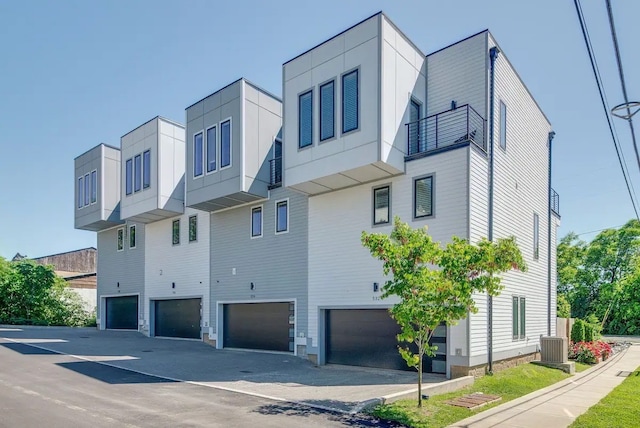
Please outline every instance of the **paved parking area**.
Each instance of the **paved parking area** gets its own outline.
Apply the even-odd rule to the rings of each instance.
[[[340,366],[316,367],[308,361],[291,355],[234,350],[218,350],[199,341],[192,341],[148,338],[136,332],[106,331],[84,328],[20,327],[0,326],[0,337],[5,339],[4,347],[18,346],[24,344],[72,356],[76,362],[63,367],[87,376],[98,376],[81,362],[98,362],[114,367],[171,380],[278,401],[349,413],[357,411],[369,400],[415,390],[416,373]],[[425,376],[425,383],[436,383],[445,381],[445,377],[438,375]]]

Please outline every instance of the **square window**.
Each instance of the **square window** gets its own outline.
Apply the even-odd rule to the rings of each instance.
[[[121,228],[117,229],[117,251],[122,251],[124,248],[124,228]]]
[[[342,133],[346,133],[358,129],[359,125],[359,70],[355,70],[342,76]]]
[[[137,192],[141,190],[142,180],[142,171],[141,167],[142,159],[140,154],[139,154],[134,157],[134,192]]]
[[[433,215],[433,176],[426,176],[428,177],[419,178],[414,180],[414,218],[428,217]]]
[[[148,150],[143,153],[143,188],[145,189],[150,187],[151,181],[151,173],[150,169],[151,167],[151,163],[150,150]]]
[[[299,115],[298,119],[299,131],[299,148],[307,147],[313,144],[313,134],[312,130],[313,126],[313,109],[312,105],[313,99],[311,90],[299,95]]]
[[[133,161],[131,158],[126,160],[126,165],[125,170],[126,174],[125,185],[125,191],[126,195],[130,195],[132,193],[133,185],[132,176],[133,178]]]
[[[84,190],[83,177],[79,177],[78,179],[77,198],[77,206],[79,209],[83,207],[84,195]]]
[[[288,231],[288,201],[281,201],[276,203],[276,233],[280,233]]]
[[[214,172],[217,168],[216,162],[217,150],[217,128],[218,127],[214,126],[206,130],[206,150],[207,168],[207,172]]]
[[[258,237],[262,236],[262,207],[254,207],[251,212],[252,213],[251,218],[251,237]]]
[[[335,84],[333,80],[320,86],[320,141],[323,141],[335,137]]]
[[[202,132],[201,132],[194,135],[193,147],[194,153],[194,177],[200,177],[203,173],[203,136]]]
[[[92,204],[97,202],[97,170],[95,170],[91,172],[91,202]]]
[[[129,248],[132,249],[136,248],[136,227],[135,225],[131,225],[130,227],[129,225]]]
[[[197,215],[195,215],[189,217],[189,242],[193,242],[197,241]]]
[[[86,206],[90,204],[90,191],[91,193],[90,184],[90,176],[91,175],[87,174],[84,177],[84,205]]]
[[[505,104],[501,100],[500,103],[500,147],[506,151],[506,136],[507,116],[507,109]]]
[[[220,125],[221,129],[221,142],[220,165],[222,169],[231,165],[231,120],[226,120]]]
[[[180,219],[177,219],[172,222],[172,244],[177,246],[180,242]]]
[[[374,189],[374,210],[373,214],[374,218],[374,225],[384,224],[388,224],[390,221],[390,190],[389,186],[385,186],[380,188]]]

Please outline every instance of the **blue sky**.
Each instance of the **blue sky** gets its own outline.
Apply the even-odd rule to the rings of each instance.
[[[95,245],[96,233],[73,229],[74,189],[73,158],[101,142],[119,146],[119,137],[158,114],[184,123],[184,108],[242,75],[276,94],[280,94],[282,63],[376,12],[383,10],[424,52],[431,52],[488,27],[554,126],[557,135],[554,144],[553,187],[560,193],[562,221],[561,236],[570,231],[581,233],[622,224],[634,216],[605,121],[572,2],[552,0],[524,1],[459,0],[385,1],[216,1],[36,1],[0,0],[0,256],[10,258],[17,252],[34,257]],[[604,0],[583,0],[583,7],[611,106],[623,102],[610,37]],[[640,12],[640,2],[613,0],[613,7],[630,99],[640,100],[640,57],[637,53],[635,25]],[[634,185],[640,190],[640,172],[633,153],[628,124],[615,120]],[[590,239],[595,234],[584,234],[581,238]]]

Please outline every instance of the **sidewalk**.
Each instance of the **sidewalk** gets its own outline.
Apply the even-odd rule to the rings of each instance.
[[[524,428],[534,427],[557,428],[563,428],[568,426],[579,416],[602,399],[626,378],[616,375],[622,371],[635,371],[640,365],[640,344],[634,344],[606,362],[563,381],[514,400],[453,424],[450,428],[474,428],[497,427]]]

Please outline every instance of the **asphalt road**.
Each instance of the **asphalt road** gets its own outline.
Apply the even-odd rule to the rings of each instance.
[[[14,343],[0,339],[0,427],[65,427],[219,427],[334,427],[355,426],[382,427],[395,426],[360,415],[350,415],[328,412],[299,405],[281,402],[185,383],[166,380],[46,351],[24,344]]]

